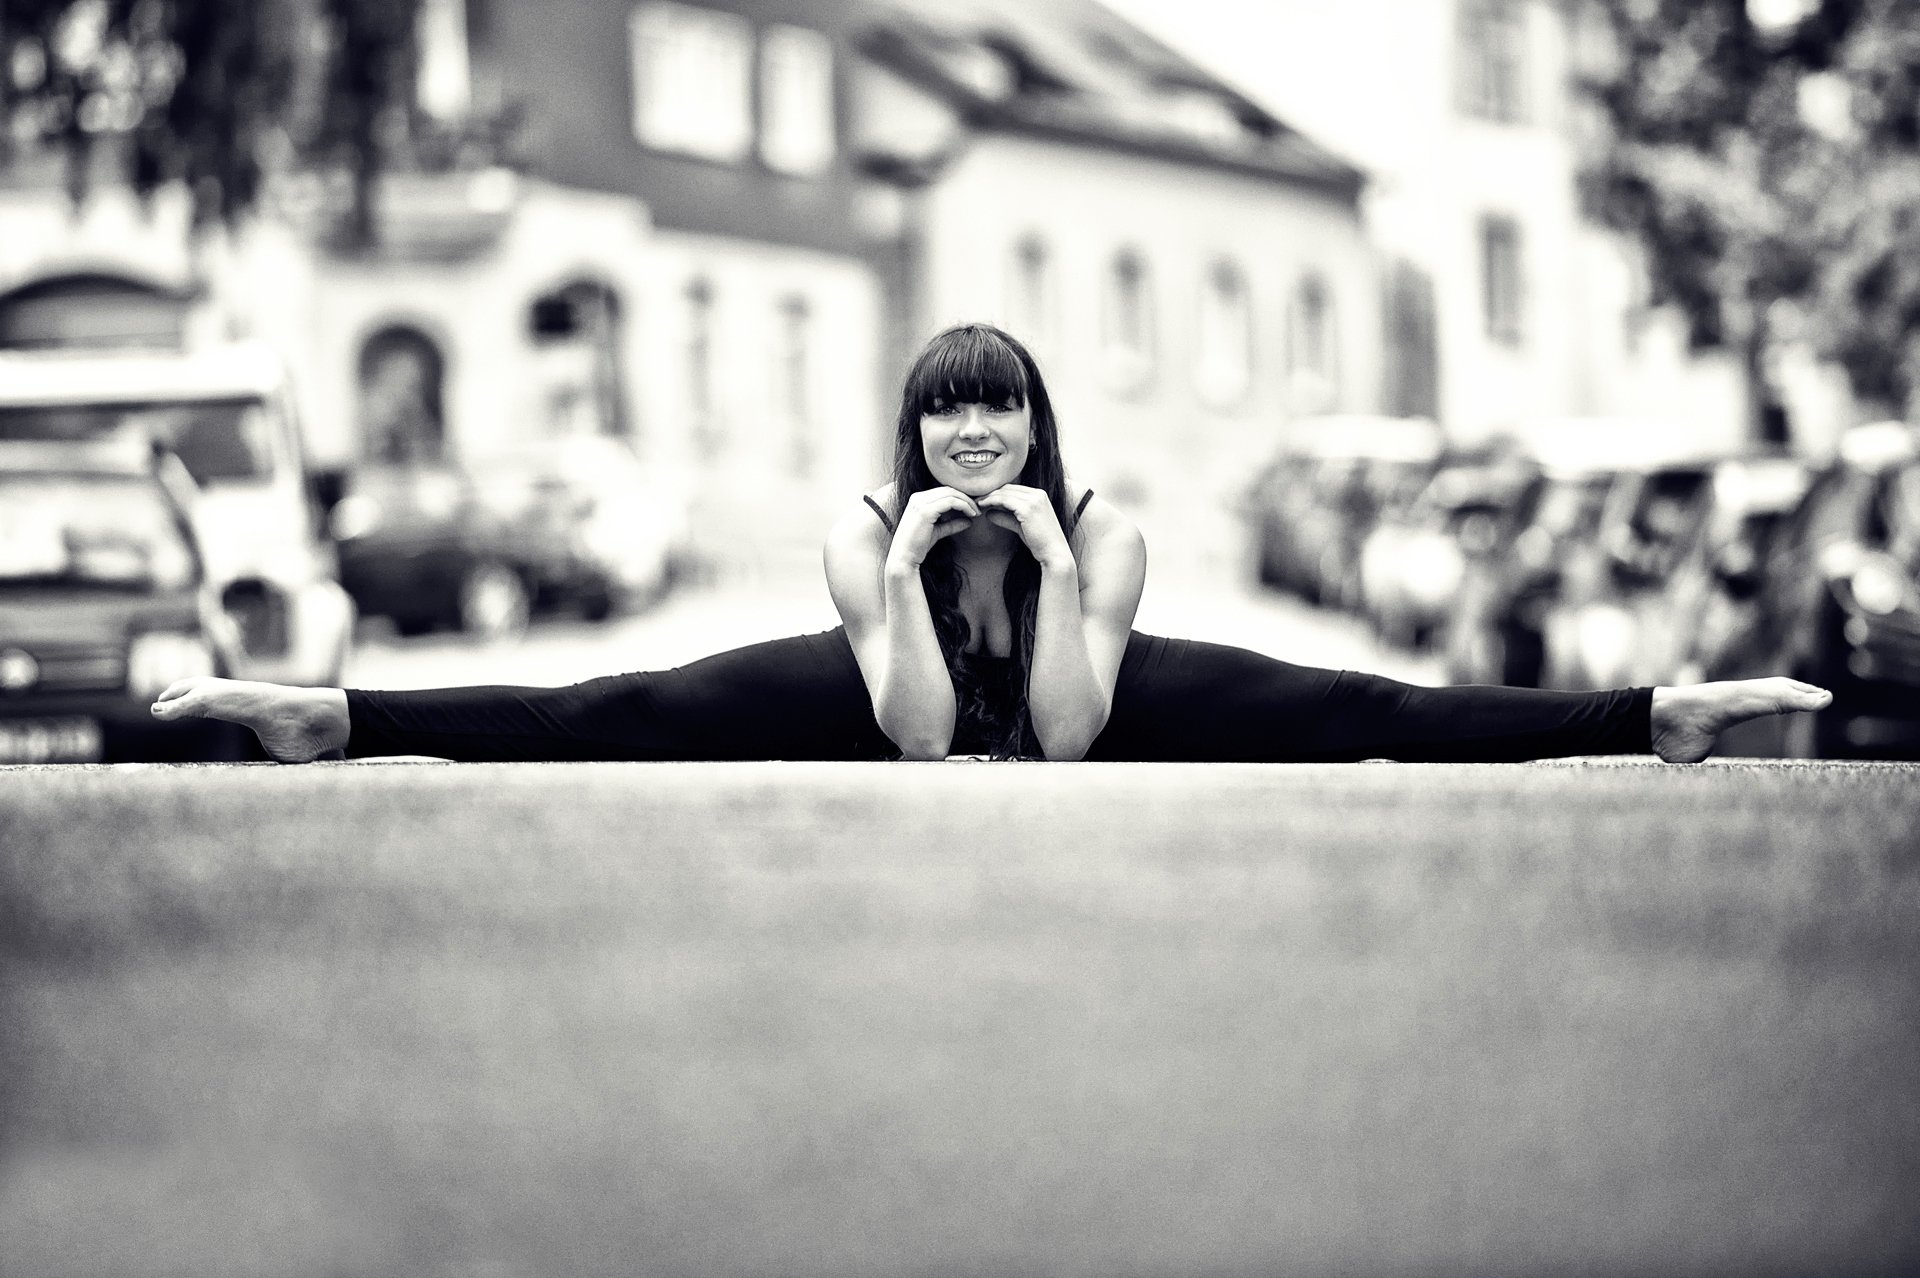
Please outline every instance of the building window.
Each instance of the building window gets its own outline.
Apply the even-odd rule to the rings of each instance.
[[[670,3],[648,3],[636,9],[630,19],[631,57],[633,72],[633,125],[636,137],[647,146],[728,162],[746,158],[752,142],[750,66],[753,35],[748,22],[739,16]]]
[[[1338,360],[1333,298],[1329,287],[1324,279],[1316,274],[1302,279],[1290,304],[1288,344],[1288,408],[1297,415],[1332,411],[1338,400]]]
[[[1385,299],[1386,343],[1385,360],[1387,412],[1398,416],[1437,417],[1439,413],[1438,348],[1435,290],[1431,275],[1415,263],[1402,259],[1389,262],[1385,277]]]
[[[1106,379],[1110,387],[1122,395],[1143,393],[1152,380],[1155,359],[1154,312],[1150,275],[1144,259],[1134,249],[1125,249],[1116,254],[1107,273],[1104,308],[1103,357]]]
[[[1463,0],[1459,16],[1459,87],[1461,110],[1470,115],[1501,123],[1525,123],[1527,107],[1525,89],[1525,0]]]
[[[777,398],[776,411],[785,429],[789,455],[794,469],[801,476],[812,474],[817,458],[817,443],[810,400],[812,319],[810,306],[804,297],[790,295],[779,306],[774,377]]]
[[[686,287],[686,365],[688,414],[696,447],[702,455],[711,457],[721,451],[725,441],[716,395],[714,350],[715,324],[715,292],[710,280],[698,276]]]
[[[1518,346],[1523,339],[1523,288],[1521,232],[1518,222],[1511,217],[1494,215],[1483,218],[1481,224],[1481,257],[1485,327],[1488,338],[1503,345]]]
[[[419,107],[427,114],[441,119],[456,119],[469,114],[472,92],[465,0],[422,0],[416,19],[418,58],[416,94]]]
[[[797,176],[819,175],[832,163],[836,147],[835,139],[832,42],[825,36],[807,28],[773,24],[763,32],[760,53],[762,124],[759,155],[770,169]]]
[[[1243,402],[1251,386],[1252,326],[1250,292],[1243,272],[1235,263],[1222,259],[1212,264],[1201,284],[1196,382],[1202,400],[1215,408],[1228,408]]]
[[[1041,350],[1049,349],[1054,337],[1055,288],[1052,256],[1045,242],[1036,235],[1029,235],[1020,239],[1013,247],[1008,266],[1008,294],[1006,311],[1011,332],[1031,348]]]

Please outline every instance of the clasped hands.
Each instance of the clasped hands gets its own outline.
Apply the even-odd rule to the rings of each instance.
[[[909,498],[894,538],[890,559],[904,555],[908,564],[917,568],[936,542],[967,529],[980,517],[1017,535],[1043,569],[1071,566],[1074,559],[1052,504],[1043,490],[1018,484],[1007,484],[979,498],[972,498],[952,487],[940,486],[916,492]]]

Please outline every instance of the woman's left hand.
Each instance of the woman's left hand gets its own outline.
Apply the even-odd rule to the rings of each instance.
[[[976,504],[989,521],[1016,533],[1044,570],[1073,567],[1074,561],[1070,547],[1051,503],[1043,490],[1016,484],[1007,484],[976,500]]]

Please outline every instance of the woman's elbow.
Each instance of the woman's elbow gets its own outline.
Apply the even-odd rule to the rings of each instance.
[[[936,731],[909,728],[882,722],[880,726],[899,751],[899,758],[904,761],[934,761],[946,759],[951,750],[951,733],[943,735]]]
[[[894,737],[895,746],[900,750],[899,759],[903,761],[943,761],[949,754],[950,742],[937,742],[930,738],[922,738],[916,739],[909,737],[904,740]]]
[[[1057,726],[1053,731],[1042,733],[1036,730],[1036,737],[1046,761],[1073,762],[1082,760],[1104,728],[1107,717],[1104,713],[1075,724]]]

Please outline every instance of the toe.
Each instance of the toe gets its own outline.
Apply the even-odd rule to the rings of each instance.
[[[1796,711],[1818,710],[1831,702],[1832,694],[1825,689],[1798,680],[1778,678],[1771,681],[1774,685],[1778,700],[1783,710]]]
[[[1813,709],[1823,708],[1832,702],[1832,694],[1829,690],[1809,684],[1794,681],[1794,688],[1804,708]]]
[[[191,676],[174,681],[169,685],[156,697],[156,703],[167,703],[183,696],[192,691],[198,685],[201,676]]]

